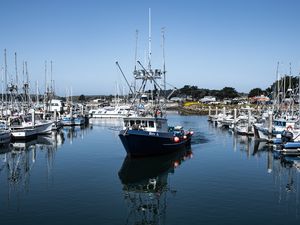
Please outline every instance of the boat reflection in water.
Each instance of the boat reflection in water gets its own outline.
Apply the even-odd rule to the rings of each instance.
[[[161,224],[161,220],[165,215],[167,205],[166,198],[167,193],[175,193],[176,191],[172,190],[168,184],[168,177],[169,173],[174,173],[175,169],[184,161],[192,157],[192,151],[189,149],[182,149],[181,151],[163,156],[142,158],[132,158],[128,156],[125,158],[122,166],[119,172],[119,177],[123,185],[124,197],[128,204],[129,208],[129,212],[126,224]]]
[[[83,125],[79,126],[66,126],[62,128],[62,132],[64,133],[66,137],[69,141],[69,143],[72,143],[74,139],[79,138],[83,139],[86,134],[92,129],[92,126],[90,125]]]
[[[1,146],[0,151],[0,178],[1,182],[7,182],[9,188],[8,193],[9,197],[8,198],[9,201],[18,196],[13,194],[15,192],[20,194],[24,188],[27,192],[29,190],[30,182],[30,175],[38,156],[43,154],[46,156],[47,164],[47,168],[48,176],[51,171],[54,159],[55,153],[64,142],[64,135],[62,132],[58,132],[54,131],[49,135],[45,135],[39,136],[35,139],[27,141],[20,141],[11,143],[5,146]]]
[[[274,184],[275,189],[273,190],[278,197],[278,203],[283,204],[289,204],[289,207],[294,210],[296,215],[299,216],[300,214],[299,192],[300,194],[299,186],[300,182],[299,178],[300,174],[300,156],[285,156],[280,154],[279,155],[277,151],[273,151],[273,145],[263,141],[254,140],[253,138],[242,138],[238,136],[234,138],[233,149],[235,152],[238,148],[242,152],[246,153],[248,159],[255,158],[263,158],[262,162],[266,163],[265,169],[268,174],[272,177]],[[290,201],[290,199],[294,199],[294,201]]]

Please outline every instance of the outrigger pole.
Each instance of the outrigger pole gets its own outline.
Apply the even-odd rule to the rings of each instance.
[[[116,63],[116,64],[118,67],[126,82],[132,94],[134,95],[134,92],[133,92],[129,83],[121,68],[117,60]]]

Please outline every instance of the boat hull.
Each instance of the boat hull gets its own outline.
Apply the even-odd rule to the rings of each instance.
[[[11,139],[11,131],[9,130],[1,130],[0,133],[0,144],[4,144],[9,142]]]
[[[47,134],[51,133],[53,121],[50,121],[45,123],[35,125],[33,126],[24,128],[20,127],[13,127],[11,128],[11,132],[13,139],[22,139],[31,138],[36,136],[40,134]]]
[[[186,136],[186,139],[182,139],[178,142],[174,142],[174,134],[171,132],[151,132],[140,130],[121,130],[119,136],[126,151],[128,155],[133,156],[143,156],[158,155],[167,154],[181,149],[190,145],[191,136],[189,135]]]

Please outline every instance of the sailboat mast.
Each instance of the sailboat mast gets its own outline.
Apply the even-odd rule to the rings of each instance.
[[[138,30],[136,30],[135,43],[135,55],[134,62],[135,68],[134,66],[134,71],[136,71],[137,65],[137,52],[138,38]]]
[[[50,90],[52,95],[53,90],[52,81],[53,83],[52,76],[53,68],[52,67],[52,63],[53,63],[51,59],[50,64]]]
[[[291,92],[291,87],[292,89],[291,84],[291,80],[292,74],[291,63],[289,63],[290,68],[289,75],[289,88]]]
[[[28,87],[29,83],[28,70],[27,65],[27,61],[25,61],[25,67],[26,81],[24,89],[25,87],[25,97],[26,101],[24,102],[26,102],[28,107],[29,107],[29,85]]]
[[[7,106],[7,56],[6,49],[4,49],[4,61],[5,67],[4,82],[5,96],[5,100]],[[7,114],[7,111],[6,112]]]
[[[276,103],[275,107],[277,107],[278,104],[279,106],[279,71],[278,73],[279,67],[279,62],[277,62],[276,75],[277,84],[277,88],[275,88],[276,92],[274,90],[274,100],[276,95]],[[279,110],[279,107],[278,108]]]
[[[47,93],[47,61],[45,61],[45,93]]]
[[[37,107],[39,104],[39,96],[38,83],[38,79],[36,82],[36,101]]]
[[[138,75],[137,72],[137,50],[138,46],[137,48],[138,44],[138,30],[136,30],[136,38],[135,42],[136,40],[135,45],[135,59],[134,66],[135,64],[134,71],[134,76],[136,76]],[[136,81],[135,77],[134,78],[134,93],[136,90]]]
[[[149,44],[148,48],[149,46],[148,53],[149,51],[148,60],[148,68],[150,72],[151,69],[151,53],[152,55],[151,50],[151,8],[149,8]]]
[[[4,104],[3,106],[4,100],[4,96],[3,95],[4,93],[3,88],[4,90],[3,83],[3,79],[4,81],[3,76],[3,67],[1,67],[1,85],[2,89],[1,92],[2,90],[1,95],[1,118],[3,118],[3,110]]]
[[[17,54],[15,51],[15,65],[16,79],[16,92],[18,92],[18,76],[17,61]]]
[[[286,73],[283,78],[283,96],[282,100],[285,101],[285,100],[286,95],[285,97],[286,92],[285,94],[286,88]]]
[[[162,45],[163,61],[163,74],[164,90],[164,94],[166,98],[166,76],[165,61],[165,29],[163,26],[161,33],[162,31]]]

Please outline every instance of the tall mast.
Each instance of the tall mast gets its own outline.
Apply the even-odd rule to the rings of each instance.
[[[36,101],[37,107],[39,104],[39,96],[38,83],[38,79],[36,82]]]
[[[52,81],[52,70],[53,72],[52,67],[52,59],[50,62],[50,71],[51,69],[50,77],[51,75],[50,80],[51,78],[50,83],[50,88],[51,94],[53,92],[53,88],[52,83],[53,79]]]
[[[292,74],[291,67],[291,63],[289,63],[290,68],[289,75],[289,89],[288,87],[289,91],[291,91],[291,87],[292,89],[291,84],[291,78]]]
[[[286,84],[286,74],[284,74],[283,81],[283,96],[282,100],[284,101],[285,100],[285,96]]]
[[[17,54],[15,51],[15,65],[16,79],[16,92],[18,92],[18,76],[17,63]]]
[[[45,93],[47,93],[47,61],[45,61]]]
[[[3,108],[4,98],[3,93],[4,95],[4,91],[3,88],[4,90],[3,85],[3,67],[1,67],[1,85],[2,83],[1,88],[2,88],[1,92],[2,90],[1,95],[1,116],[3,119]]]
[[[277,81],[277,104],[279,107],[279,100],[280,96],[279,98],[280,88],[279,73],[278,69],[279,71],[279,61],[277,64],[276,75],[277,79],[276,77]]]
[[[165,47],[164,49],[165,45],[165,28],[163,27],[161,31],[162,33],[162,45],[163,61],[163,72],[164,92],[165,98],[166,96],[166,77],[165,62]]]
[[[24,79],[25,75],[25,71],[24,73],[25,69],[24,70],[25,66],[25,62],[23,60],[22,67],[22,80],[23,84],[22,82],[23,86],[25,82],[25,77]]]
[[[5,96],[5,101],[7,105],[7,58],[6,49],[4,49],[4,61],[5,67],[4,82]]]
[[[135,45],[135,57],[134,62],[135,68],[134,66],[134,71],[136,71],[137,63],[137,52],[138,38],[138,30],[136,30]]]
[[[25,61],[25,65],[26,75],[26,83],[29,85],[29,77],[28,72],[27,61]],[[29,86],[28,86],[28,87],[29,87]]]
[[[134,77],[135,75],[134,80],[134,93],[136,90],[136,81],[135,77],[138,76],[137,67],[137,54],[138,38],[138,30],[136,30],[136,38],[135,42],[136,40],[135,47],[135,59],[134,66],[135,64],[134,71]]]
[[[151,8],[149,8],[149,47],[148,52],[149,50],[148,63],[148,69],[151,70]]]
[[[28,106],[29,108],[29,81],[28,72],[27,61],[25,61],[25,69],[26,81],[24,86],[25,92],[25,99],[26,103],[28,103],[27,107]]]

